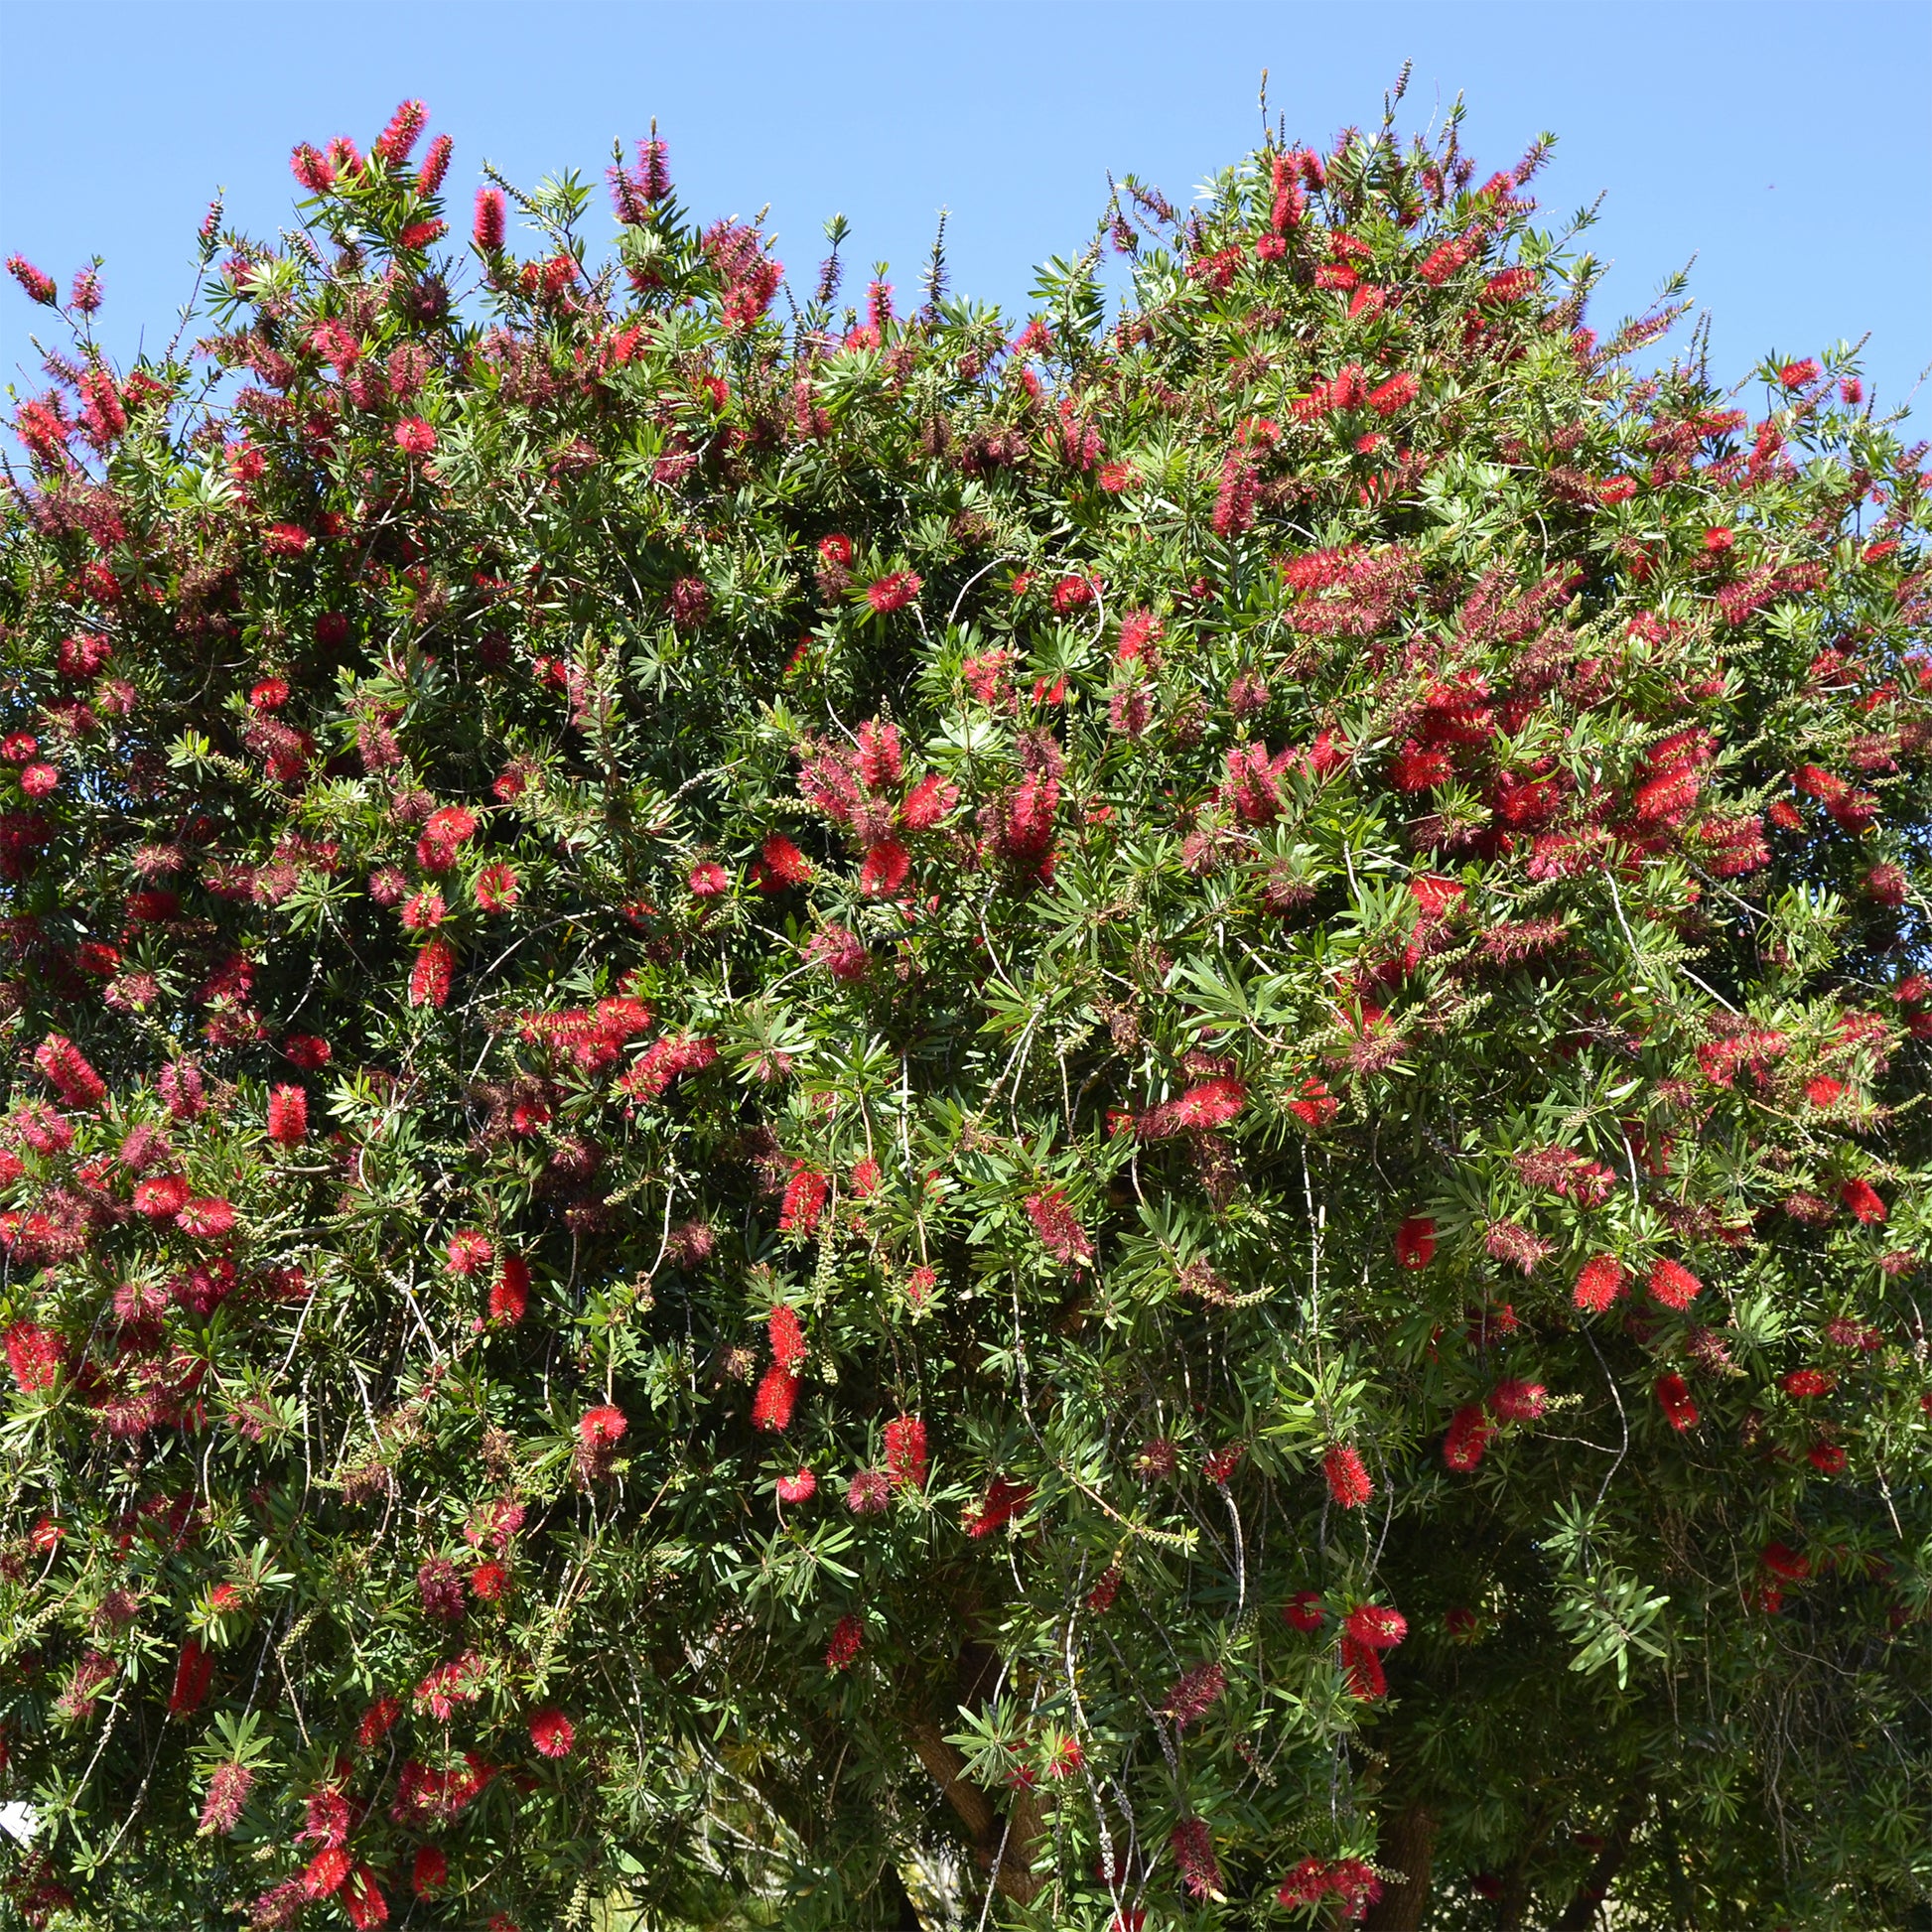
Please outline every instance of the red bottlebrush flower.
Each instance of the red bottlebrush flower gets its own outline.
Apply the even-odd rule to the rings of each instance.
[[[1810,1399],[1830,1394],[1837,1385],[1837,1375],[1830,1371],[1807,1367],[1791,1371],[1781,1378],[1780,1385],[1787,1394],[1797,1399]]]
[[[185,1176],[169,1174],[142,1180],[134,1189],[133,1204],[136,1211],[157,1222],[172,1221],[189,1201],[189,1186]]]
[[[466,1230],[455,1235],[448,1244],[446,1267],[451,1276],[466,1278],[484,1272],[494,1259],[494,1246],[488,1236],[478,1230]]]
[[[1495,1429],[1480,1405],[1466,1405],[1454,1412],[1443,1448],[1444,1460],[1450,1469],[1460,1472],[1471,1472],[1481,1461]]]
[[[574,1726],[563,1713],[553,1708],[546,1708],[533,1715],[528,1725],[529,1735],[536,1750],[545,1757],[560,1758],[570,1754],[575,1740]]]
[[[70,1039],[59,1034],[50,1034],[34,1053],[35,1063],[59,1092],[68,1105],[77,1109],[96,1110],[103,1106],[109,1092],[104,1082]]]
[[[1219,1901],[1224,1898],[1222,1875],[1212,1848],[1211,1836],[1204,1820],[1184,1819],[1174,1828],[1169,1845],[1185,1889],[1193,1898]]]
[[[385,1696],[369,1707],[358,1722],[355,1735],[357,1747],[364,1752],[372,1750],[388,1732],[402,1713],[401,1700],[391,1696]]]
[[[927,1479],[928,1455],[925,1425],[918,1416],[901,1415],[885,1425],[886,1472],[894,1487],[923,1488]]]
[[[1085,1605],[1089,1611],[1095,1614],[1103,1614],[1110,1610],[1116,1598],[1122,1580],[1122,1573],[1116,1564],[1104,1571],[1084,1599]]]
[[[774,1363],[764,1373],[754,1398],[751,1415],[752,1426],[757,1430],[781,1434],[788,1429],[792,1421],[800,1383],[797,1375]]]
[[[422,419],[411,417],[397,424],[393,432],[393,439],[397,447],[413,459],[429,456],[437,447],[437,434],[431,425]]]
[[[1819,1075],[1807,1081],[1804,1090],[1806,1099],[1811,1106],[1826,1108],[1838,1103],[1845,1091],[1844,1082],[1829,1076]]]
[[[405,100],[396,109],[389,122],[372,147],[371,158],[394,170],[404,167],[427,118],[428,110],[421,100]]]
[[[870,584],[865,593],[867,603],[876,615],[886,616],[905,608],[915,600],[922,588],[922,580],[910,571],[893,573]]]
[[[1412,740],[1405,743],[1389,763],[1390,780],[1398,791],[1409,793],[1427,790],[1448,782],[1451,776],[1453,767],[1449,750],[1441,747],[1426,747]]]
[[[1437,1235],[1434,1218],[1426,1216],[1409,1216],[1400,1224],[1395,1239],[1395,1254],[1399,1265],[1407,1269],[1418,1270],[1429,1267],[1435,1256]]]
[[[1654,1393],[1671,1427],[1680,1433],[1697,1428],[1700,1421],[1700,1412],[1682,1375],[1671,1372],[1659,1377],[1654,1386]]]
[[[249,695],[250,708],[260,712],[272,713],[280,710],[289,700],[291,693],[289,684],[285,679],[274,677],[261,681],[251,688]]]
[[[270,1096],[267,1114],[267,1132],[270,1139],[280,1145],[290,1147],[300,1145],[308,1135],[307,1094],[301,1087],[286,1084],[275,1087]]]
[[[1842,1182],[1838,1191],[1841,1200],[1860,1222],[1869,1225],[1882,1224],[1887,1218],[1886,1204],[1870,1183],[1861,1177],[1855,1177]]]
[[[1416,398],[1420,389],[1420,379],[1412,372],[1404,371],[1388,379],[1369,392],[1366,398],[1368,406],[1381,416],[1388,417]]]
[[[304,554],[313,544],[314,538],[299,526],[286,523],[278,523],[270,526],[263,536],[263,548],[269,556],[291,558]]]
[[[364,1863],[355,1867],[342,1895],[342,1902],[352,1927],[361,1932],[386,1923],[389,1915],[387,1903],[370,1868]]]
[[[1901,868],[1894,864],[1884,863],[1870,868],[1865,877],[1864,888],[1867,896],[1876,903],[1885,907],[1895,909],[1904,903],[1907,888],[1906,876]]]
[[[31,300],[46,306],[58,306],[58,288],[53,278],[17,253],[7,259],[7,269]]]
[[[519,880],[514,868],[504,862],[485,867],[476,880],[475,897],[479,908],[486,913],[495,914],[512,908],[519,898]]]
[[[782,1370],[796,1372],[807,1358],[807,1343],[798,1315],[789,1305],[780,1304],[773,1307],[767,1318],[767,1333],[774,1361]]]
[[[829,1178],[801,1165],[796,1170],[786,1187],[782,1200],[778,1225],[781,1232],[795,1232],[808,1237],[816,1231],[829,1193]]]
[[[581,1445],[587,1449],[595,1451],[607,1450],[615,1447],[627,1432],[627,1419],[621,1410],[612,1404],[594,1406],[579,1419],[578,1430]]]
[[[1489,1412],[1501,1422],[1532,1422],[1541,1418],[1549,1395],[1544,1385],[1516,1379],[1506,1379],[1496,1384],[1488,1400]]]
[[[1065,616],[1090,604],[1095,596],[1094,582],[1083,575],[1071,574],[1062,577],[1055,582],[1050,593],[1051,606],[1056,615]]]
[[[1375,1650],[1344,1630],[1339,1643],[1339,1658],[1344,1671],[1348,1694],[1360,1701],[1373,1701],[1387,1695],[1387,1678],[1380,1659]]]
[[[1822,1473],[1829,1476],[1840,1474],[1847,1465],[1847,1454],[1844,1448],[1826,1441],[1821,1441],[1811,1446],[1807,1452],[1808,1460]]]
[[[1300,1632],[1311,1634],[1322,1629],[1325,1619],[1325,1611],[1320,1593],[1312,1590],[1302,1590],[1292,1595],[1284,1605],[1282,1613],[1284,1620]]]
[[[346,1850],[340,1846],[328,1846],[317,1855],[303,1874],[303,1889],[310,1899],[320,1899],[337,1893],[347,1880],[351,1866],[351,1860]]]
[[[19,781],[24,794],[31,799],[39,799],[51,795],[60,785],[60,774],[57,767],[44,761],[29,764],[20,772]]]
[[[812,868],[799,848],[785,836],[773,833],[762,842],[759,859],[755,870],[756,882],[760,893],[773,894],[808,883],[812,876]]]
[[[1760,1563],[1764,1569],[1788,1581],[1805,1581],[1813,1573],[1810,1560],[1781,1541],[1774,1541],[1766,1544],[1760,1554]]]
[[[1181,1728],[1198,1720],[1221,1698],[1226,1688],[1225,1670],[1218,1662],[1209,1661],[1196,1666],[1184,1673],[1172,1688],[1161,1708]]]
[[[965,1527],[969,1537],[980,1539],[992,1534],[1026,1509],[1034,1493],[1031,1485],[1017,1484],[997,1474],[991,1481],[979,1504],[967,1513]]]
[[[215,1659],[191,1637],[183,1643],[167,1706],[169,1717],[186,1717],[193,1714],[205,1700],[211,1682]]]
[[[185,1233],[196,1238],[207,1239],[218,1238],[232,1232],[236,1219],[235,1209],[227,1200],[217,1197],[189,1199],[176,1215],[176,1225]]]
[[[505,201],[501,190],[483,189],[478,191],[476,200],[473,238],[476,247],[486,254],[500,251],[504,241],[505,219]]]
[[[866,1156],[854,1166],[850,1182],[850,1191],[855,1199],[866,1199],[876,1192],[881,1180],[881,1172],[876,1161]]]
[[[674,626],[682,630],[689,630],[701,624],[709,615],[712,607],[711,591],[705,580],[699,576],[686,575],[674,580],[666,599],[668,613]]]
[[[1062,1191],[1056,1188],[1045,1188],[1031,1194],[1025,1202],[1026,1211],[1036,1235],[1045,1251],[1063,1264],[1076,1267],[1092,1261],[1094,1254],[1091,1242]]]
[[[460,849],[476,832],[478,822],[474,813],[462,806],[443,807],[431,814],[417,843],[417,861],[431,872],[446,872],[454,866]]]
[[[922,831],[940,823],[958,802],[957,788],[935,773],[924,778],[909,791],[899,807],[899,822],[909,830]]]
[[[1786,388],[1797,388],[1805,386],[1818,380],[1820,372],[1818,362],[1810,357],[1779,366],[1777,374],[1779,383]]]
[[[506,1254],[502,1260],[502,1267],[488,1290],[488,1317],[503,1327],[516,1327],[529,1306],[529,1263],[514,1254]]]
[[[1610,1256],[1595,1256],[1580,1272],[1573,1291],[1575,1307],[1588,1313],[1601,1313],[1608,1310],[1623,1292],[1625,1277],[1621,1266]]]
[[[10,1368],[17,1386],[23,1391],[32,1393],[52,1386],[63,1363],[66,1348],[62,1337],[27,1319],[12,1324],[5,1332],[5,1348]]]
[[[416,1850],[411,1869],[411,1887],[419,1898],[431,1896],[448,1882],[448,1858],[441,1849],[432,1845],[424,1845]]]
[[[688,886],[693,897],[703,900],[715,899],[726,895],[730,889],[730,881],[723,868],[715,862],[705,861],[692,866],[688,878]]]
[[[1289,1102],[1289,1110],[1311,1128],[1319,1128],[1333,1121],[1339,1110],[1339,1103],[1329,1092],[1324,1081],[1316,1075],[1303,1081],[1300,1091],[1301,1097]]]
[[[412,966],[408,989],[408,1002],[412,1006],[441,1009],[448,1000],[455,960],[454,950],[445,939],[434,938],[419,951]]]
[[[450,135],[442,134],[433,141],[415,183],[416,193],[427,200],[439,194],[453,155],[454,142]]]
[[[907,1298],[915,1309],[920,1307],[937,1286],[936,1271],[928,1266],[917,1266],[908,1271],[904,1283]]]
[[[509,1587],[509,1572],[503,1564],[492,1559],[479,1564],[470,1574],[469,1587],[472,1594],[480,1601],[494,1602],[505,1597]]]
[[[336,171],[332,163],[310,144],[305,142],[297,145],[291,154],[290,163],[292,171],[299,183],[312,195],[324,195],[334,183]]]
[[[855,1614],[848,1612],[840,1618],[833,1631],[825,1656],[826,1668],[836,1672],[845,1671],[856,1658],[863,1645],[864,1629],[861,1619]]]
[[[1699,1295],[1702,1285],[1698,1278],[1679,1263],[1670,1259],[1661,1259],[1654,1265],[1645,1285],[1652,1298],[1666,1308],[1680,1310],[1687,1308]]]
[[[1327,1450],[1323,1458],[1323,1470],[1333,1501],[1342,1508],[1352,1509],[1364,1505],[1373,1495],[1373,1485],[1359,1451],[1351,1445],[1336,1445]]]
[[[801,1504],[810,1500],[816,1494],[817,1482],[815,1474],[808,1468],[801,1468],[792,1476],[778,1478],[775,1484],[775,1491],[779,1501],[788,1504]]]
[[[871,897],[883,897],[897,893],[906,883],[910,867],[910,858],[905,848],[896,839],[886,839],[869,847],[861,870],[860,883],[862,892]]]
[[[1238,452],[1231,452],[1223,462],[1218,491],[1210,521],[1214,533],[1225,540],[1242,534],[1253,528],[1258,496],[1258,477],[1253,459]],[[1055,609],[1059,608],[1056,590]]]
[[[1364,1603],[1350,1612],[1344,1621],[1344,1629],[1356,1641],[1372,1649],[1385,1650],[1400,1646],[1408,1633],[1407,1619],[1400,1612],[1390,1607]]]
[[[200,1818],[198,1835],[229,1834],[238,1823],[254,1783],[254,1774],[248,1767],[236,1761],[229,1760],[218,1764],[211,1775]]]

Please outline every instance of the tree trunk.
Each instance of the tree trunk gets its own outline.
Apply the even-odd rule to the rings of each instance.
[[[1427,1808],[1418,1803],[1407,1806],[1383,1833],[1376,1852],[1376,1864],[1401,1875],[1385,1881],[1383,1898],[1369,1909],[1363,1932],[1419,1932],[1429,1908],[1434,1844],[1439,1822]]]
[[[1552,1932],[1589,1932],[1617,1874],[1628,1856],[1632,1839],[1648,1805],[1648,1794],[1640,1790],[1627,1796],[1616,1814],[1610,1836],[1583,1883],[1556,1924]],[[1677,1932],[1692,1932],[1687,1918]]]
[[[1017,1794],[1004,1824],[986,1793],[964,1775],[965,1757],[946,1740],[938,1725],[924,1720],[908,1724],[907,1730],[913,1749],[969,1833],[984,1864],[991,1868],[999,1861],[992,1877],[1002,1893],[1023,1905],[1032,1902],[1041,1883],[1031,1869],[1040,1828],[1040,1802],[1030,1790]]]

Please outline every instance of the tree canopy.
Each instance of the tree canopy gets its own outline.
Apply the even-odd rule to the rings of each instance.
[[[1084,249],[1045,266],[1024,325],[947,292],[944,261],[842,307],[842,222],[815,280],[788,283],[760,227],[688,214],[655,132],[610,170],[616,245],[592,247],[594,189],[573,175],[447,208],[451,144],[408,102],[369,150],[297,148],[297,223],[269,242],[206,221],[194,328],[123,370],[93,341],[101,281],[9,264],[48,318],[47,392],[20,399],[0,557],[0,1000],[10,1096],[0,1131],[0,1320],[10,1372],[0,1472],[0,1798],[32,1806],[0,1906],[35,1925],[1042,1927],[1595,1925],[1861,1928],[1932,1924],[1932,1370],[1925,1328],[1930,472],[1863,398],[1854,351],[1777,355],[1733,388],[1689,345],[1652,365],[1681,302],[1593,334],[1587,215],[1544,229],[1529,191],[1548,144],[1480,179],[1453,113],[1431,141],[1401,134],[1395,104],[1321,153],[1271,139],[1184,210],[1128,177]]]

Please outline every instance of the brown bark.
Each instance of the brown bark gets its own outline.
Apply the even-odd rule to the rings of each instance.
[[[1638,1791],[1627,1796],[1616,1814],[1610,1836],[1580,1888],[1554,1926],[1553,1932],[1589,1932],[1617,1874],[1628,1856],[1633,1837],[1648,1804],[1648,1793]],[[1688,1923],[1680,1932],[1689,1932]]]
[[[965,1757],[946,1739],[937,1724],[921,1720],[907,1725],[908,1737],[916,1754],[962,1822],[987,1867],[1000,1861],[993,1877],[1000,1891],[1020,1904],[1030,1903],[1041,1886],[1031,1868],[1041,1826],[1039,1800],[1030,1790],[1017,1794],[1004,1824],[986,1793],[964,1775]]]
[[[1436,1816],[1421,1804],[1410,1804],[1389,1823],[1378,1844],[1375,1863],[1398,1876],[1385,1880],[1382,1900],[1371,1906],[1364,1922],[1364,1932],[1419,1932],[1429,1909],[1434,1843],[1439,1829]]]

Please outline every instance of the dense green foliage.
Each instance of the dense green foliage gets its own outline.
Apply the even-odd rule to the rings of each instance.
[[[1932,1901],[1932,1496],[1927,1495],[1925,852],[1932,744],[1923,459],[1861,404],[1850,354],[1765,364],[1748,410],[1691,356],[1637,376],[1669,309],[1598,341],[1582,322],[1595,267],[1525,196],[1540,153],[1478,187],[1449,132],[1251,154],[1184,217],[1130,181],[1084,255],[1044,270],[1026,333],[930,284],[912,314],[880,283],[841,317],[836,256],[788,319],[763,237],[688,219],[653,143],[617,181],[616,257],[586,255],[587,189],[562,181],[480,207],[467,291],[406,112],[368,157],[298,150],[302,225],[271,246],[207,228],[201,349],[107,369],[78,287],[7,509],[4,560],[5,1331],[12,1374],[0,1490],[0,1792],[39,1813],[0,1909],[71,1925],[577,1925],[630,1905],[652,1923],[912,1924],[900,1873],[954,1871],[969,1921],[1008,1926],[1587,1925],[1607,1890],[1625,1926],[1903,1927]],[[1102,296],[1108,248],[1132,267],[1117,317]]]

